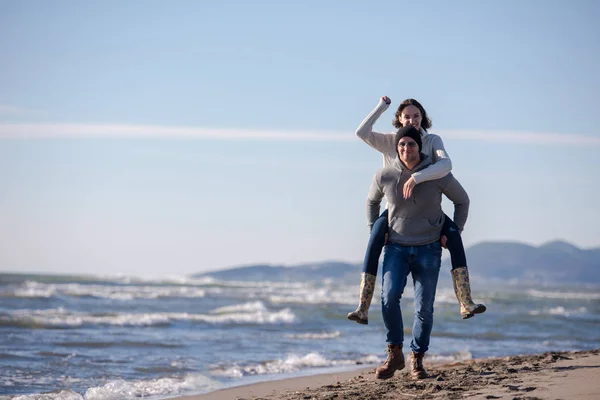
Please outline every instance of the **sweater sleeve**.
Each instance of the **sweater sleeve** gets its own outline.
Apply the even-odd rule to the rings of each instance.
[[[369,230],[370,232],[373,225],[378,218],[379,218],[381,201],[384,196],[383,190],[380,181],[380,176],[381,174],[379,170],[378,172],[374,177],[368,194],[366,206],[367,222]]]
[[[384,154],[395,153],[395,146],[394,142],[395,138],[395,134],[386,134],[375,132],[373,130],[373,126],[380,116],[386,111],[389,106],[381,99],[376,107],[360,124],[356,131],[357,136],[374,149]]]
[[[454,217],[453,219],[460,231],[462,233],[468,217],[470,201],[467,193],[458,180],[457,181],[451,173],[446,177],[447,183],[442,191],[446,197],[454,203]]]
[[[412,176],[417,184],[424,182],[442,178],[452,171],[452,163],[444,147],[442,139],[438,135],[433,135],[432,146],[432,153],[431,155],[433,164],[420,171],[413,173]]]

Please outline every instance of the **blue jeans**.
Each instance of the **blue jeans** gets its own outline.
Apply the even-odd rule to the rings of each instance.
[[[388,210],[386,209],[374,223],[372,229],[369,239],[364,259],[362,272],[377,275],[378,269],[379,259],[383,249],[385,241],[385,234],[388,230]],[[455,223],[445,214],[445,220],[441,234],[447,236],[447,246],[451,257],[452,269],[460,267],[466,267],[467,263],[465,251],[461,236]]]
[[[423,353],[428,350],[433,323],[434,303],[441,261],[441,244],[437,241],[428,245],[416,246],[402,246],[395,244],[389,244],[385,246],[382,280],[382,312],[387,334],[387,343],[397,345],[403,344],[404,338],[404,328],[400,304],[402,295],[407,282],[408,274],[412,275],[414,287],[415,316],[413,326],[413,339],[410,346],[413,351]]]

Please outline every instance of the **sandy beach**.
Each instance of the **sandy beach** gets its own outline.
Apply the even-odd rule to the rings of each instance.
[[[328,374],[272,381],[223,390],[201,395],[180,397],[176,400],[236,400],[337,399],[503,399],[520,400],[551,399],[555,400],[586,399],[600,399],[600,349],[580,352],[559,352],[498,358],[478,359],[448,364],[433,365],[426,363],[430,378],[414,382],[410,377],[406,368],[387,381],[375,380],[374,367],[334,374]]]

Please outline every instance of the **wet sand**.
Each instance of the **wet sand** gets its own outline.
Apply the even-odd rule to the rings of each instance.
[[[375,378],[374,367],[334,374],[327,374],[265,382],[234,388],[221,390],[202,395],[179,397],[178,400],[289,400],[296,399],[333,400],[350,399],[354,400],[381,399],[487,399],[526,400],[547,399],[558,400],[583,399],[600,400],[600,349],[581,352],[559,352],[498,358],[478,359],[448,364],[431,365],[425,358],[425,367],[431,375],[428,379],[415,381],[410,379],[408,368],[396,373],[393,378],[383,381]]]

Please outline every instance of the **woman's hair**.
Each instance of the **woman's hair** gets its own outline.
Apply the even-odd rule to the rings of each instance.
[[[402,128],[404,126],[400,123],[399,119],[403,111],[407,106],[412,105],[418,108],[420,111],[422,119],[421,123],[421,127],[427,131],[432,125],[432,120],[428,117],[427,113],[421,104],[417,100],[410,98],[412,99],[407,99],[402,102],[399,106],[392,125],[398,129]]]

